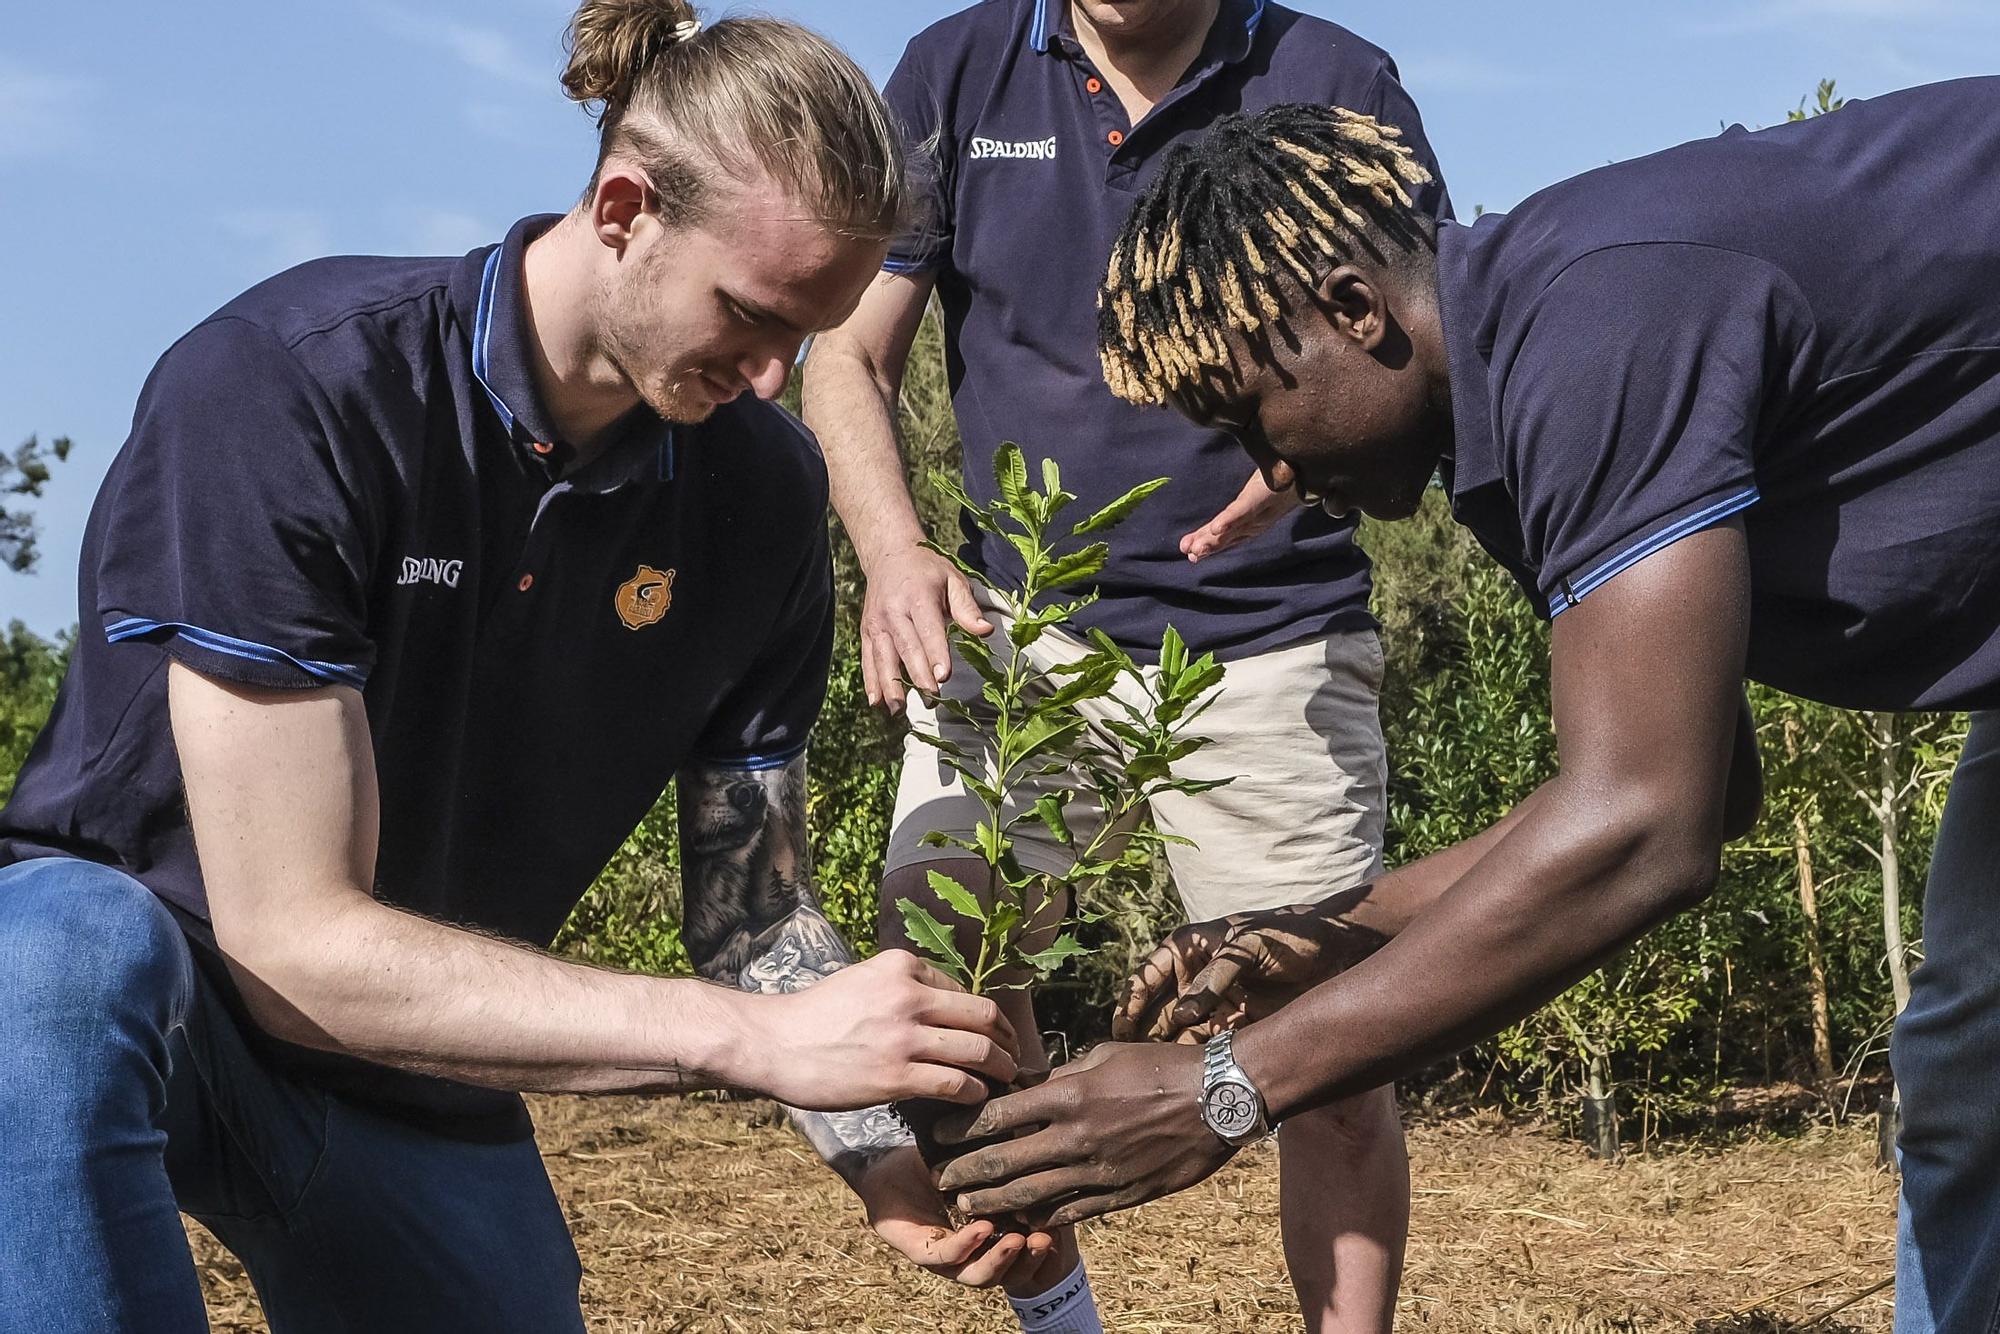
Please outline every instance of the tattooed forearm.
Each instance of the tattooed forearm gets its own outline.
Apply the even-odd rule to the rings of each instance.
[[[853,962],[851,949],[821,911],[813,891],[806,823],[806,762],[802,755],[782,767],[762,770],[697,767],[681,774],[678,799],[684,898],[683,938],[696,969],[705,977],[756,992],[795,992]],[[891,1109],[879,1107],[840,1114],[787,1110],[792,1123],[829,1165],[850,1181],[880,1156],[909,1141],[907,1129]]]

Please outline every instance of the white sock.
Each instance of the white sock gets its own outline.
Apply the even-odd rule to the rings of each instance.
[[[1008,1301],[1025,1334],[1103,1334],[1103,1328],[1083,1264],[1080,1260],[1074,1271],[1066,1278],[1041,1294],[1024,1298],[1008,1297]]]

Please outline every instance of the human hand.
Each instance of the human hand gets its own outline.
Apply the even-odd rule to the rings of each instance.
[[[1046,1083],[990,1101],[960,1126],[940,1126],[939,1139],[950,1144],[1030,1130],[1026,1135],[979,1148],[945,1164],[940,1186],[968,1214],[1018,1216],[1033,1227],[1051,1229],[1179,1191],[1207,1177],[1236,1151],[1207,1127],[1199,1108],[1202,1051],[1192,1045],[1110,1044],[1098,1046],[1081,1060],[1060,1068]]]
[[[957,983],[907,951],[893,949],[836,972],[807,989],[790,994],[742,996],[747,1031],[743,1047],[751,1087],[793,1107],[819,1111],[849,1110],[912,1098],[932,1098],[974,1104],[988,1095],[982,1075],[1005,1084],[1015,1076],[1017,1043],[1011,1026],[992,999],[968,995]]]
[[[871,1165],[852,1183],[876,1235],[905,1258],[937,1275],[971,1288],[1003,1285],[1037,1274],[1056,1244],[1048,1232],[996,1234],[995,1222],[978,1218],[955,1230],[951,1225],[942,1197],[915,1147],[893,1149]]]
[[[1113,1016],[1113,1037],[1120,1041],[1161,1041],[1196,1042],[1269,1015],[1312,987],[1359,961],[1381,944],[1381,936],[1351,924],[1321,905],[1300,905],[1252,912],[1180,927],[1162,942],[1126,983]]]
[[[947,629],[950,619],[972,634],[989,635],[994,627],[979,609],[969,580],[942,555],[914,543],[876,561],[868,571],[860,625],[863,680],[869,704],[880,704],[892,715],[903,708],[904,683],[932,692],[950,676],[951,658]]]
[[[1210,520],[1181,538],[1179,549],[1192,563],[1262,534],[1303,504],[1293,489],[1272,490],[1260,471],[1254,472],[1236,497]]]

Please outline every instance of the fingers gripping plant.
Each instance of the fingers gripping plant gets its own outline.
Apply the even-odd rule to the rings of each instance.
[[[1026,567],[1018,589],[994,589],[1006,617],[1006,643],[995,644],[951,626],[954,644],[982,682],[976,699],[932,697],[933,707],[965,724],[982,743],[973,751],[940,736],[918,732],[986,809],[971,840],[932,831],[924,843],[962,848],[984,864],[986,893],[980,897],[936,870],[928,882],[948,914],[977,928],[978,945],[969,955],[956,944],[953,928],[907,898],[897,901],[910,940],[976,995],[1044,976],[1088,949],[1067,926],[1093,919],[1080,914],[1053,925],[1048,919],[1066,890],[1145,863],[1167,843],[1188,841],[1162,832],[1151,821],[1148,802],[1163,792],[1206,792],[1231,780],[1194,780],[1175,776],[1173,766],[1209,741],[1187,730],[1212,701],[1225,670],[1210,653],[1192,658],[1177,631],[1166,629],[1157,670],[1143,668],[1099,629],[1085,631],[1086,654],[1043,670],[1024,651],[1097,599],[1089,587],[1106,565],[1110,548],[1101,538],[1076,547],[1070,540],[1109,532],[1169,479],[1144,482],[1071,527],[1058,526],[1058,515],[1077,498],[1062,490],[1058,464],[1044,460],[1039,491],[1032,486],[1021,448],[1009,441],[995,455],[998,499],[981,507],[950,478],[939,483],[980,529],[1012,545]],[[1041,824],[1070,855],[1069,867],[1057,876],[1027,868],[1015,855],[1013,832],[1031,819]],[[1072,833],[1068,812],[1078,799],[1095,804],[1101,817],[1087,840]],[[1027,805],[1010,799],[1023,783],[1063,775],[1070,780]],[[975,582],[989,581],[950,550],[928,543]],[[1059,928],[1052,942],[1031,952],[1025,947],[1030,932]],[[1109,701],[1109,716],[1093,725],[1082,709],[1094,701]]]

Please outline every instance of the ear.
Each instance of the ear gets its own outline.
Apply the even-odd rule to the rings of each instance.
[[[603,244],[621,254],[632,241],[641,219],[649,215],[653,199],[653,187],[643,174],[631,166],[607,163],[601,173],[591,200],[591,218],[593,230]]]
[[[1376,277],[1352,265],[1342,265],[1333,269],[1316,287],[1315,296],[1325,313],[1329,324],[1337,334],[1355,344],[1360,350],[1373,353],[1381,346],[1392,322],[1387,294]]]

